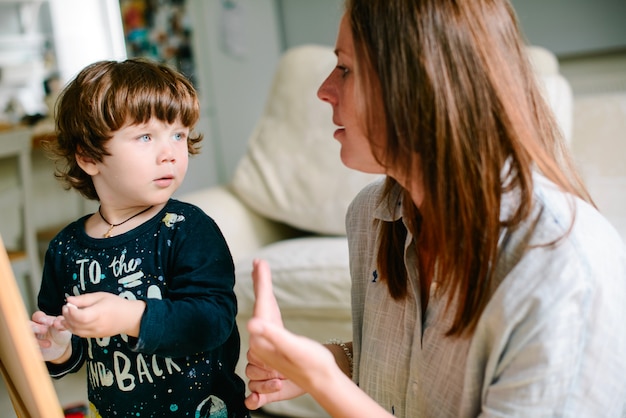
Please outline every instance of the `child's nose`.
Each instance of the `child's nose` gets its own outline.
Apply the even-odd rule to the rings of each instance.
[[[163,141],[161,146],[160,148],[159,161],[163,163],[172,162],[176,161],[175,160],[175,156],[174,147],[169,141]]]

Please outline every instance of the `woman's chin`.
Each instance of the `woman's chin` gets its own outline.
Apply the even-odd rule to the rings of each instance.
[[[363,161],[355,159],[343,154],[343,151],[341,155],[340,155],[343,165],[350,169],[370,174],[384,174],[384,169],[379,165],[375,162],[369,161]]]

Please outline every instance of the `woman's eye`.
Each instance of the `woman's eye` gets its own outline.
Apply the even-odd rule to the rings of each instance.
[[[341,73],[342,77],[344,77],[349,73],[349,69],[345,66],[341,65],[337,65],[337,67],[336,67]]]

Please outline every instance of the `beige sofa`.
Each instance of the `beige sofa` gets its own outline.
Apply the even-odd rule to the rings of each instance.
[[[350,282],[344,220],[347,206],[358,191],[377,177],[349,170],[339,160],[339,144],[334,140],[331,107],[316,97],[317,88],[337,63],[331,47],[305,45],[287,51],[279,62],[272,87],[263,114],[250,138],[247,153],[242,158],[231,181],[227,184],[185,195],[180,199],[196,204],[216,220],[230,246],[236,266],[236,291],[239,306],[238,323],[242,337],[241,356],[238,372],[244,377],[248,339],[246,324],[252,313],[254,298],[250,274],[252,258],[265,258],[272,267],[275,292],[287,329],[322,342],[332,338],[351,340]],[[529,54],[566,136],[571,132],[571,91],[567,82],[558,72],[558,63],[552,54],[541,48],[529,48]],[[309,396],[275,403],[263,408],[268,413],[292,417],[322,417],[327,415]]]

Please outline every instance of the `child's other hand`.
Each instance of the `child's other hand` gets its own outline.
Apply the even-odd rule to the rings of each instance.
[[[85,338],[102,338],[120,334],[124,334],[135,337],[139,335],[140,320],[145,309],[145,301],[128,300],[116,295],[105,292],[96,292],[75,296],[68,296],[67,302],[62,311],[66,326],[75,334]]]
[[[71,347],[70,345],[72,333],[65,328],[63,316],[57,317],[48,315],[41,311],[37,311],[32,315],[31,326],[32,330],[36,337],[44,360],[54,362],[62,362],[68,359],[71,352]]]

